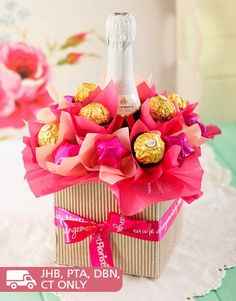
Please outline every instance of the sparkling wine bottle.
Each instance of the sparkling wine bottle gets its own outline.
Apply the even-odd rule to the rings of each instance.
[[[136,28],[136,24],[135,20],[133,16],[123,12],[121,13],[115,13],[109,16],[108,17],[106,23],[106,36],[108,47],[108,56],[106,80],[106,84],[111,80],[115,83],[117,90],[119,98],[119,109],[118,114],[122,116],[130,115],[131,114],[138,110],[140,106],[140,102],[137,91],[134,77],[133,64],[133,43],[135,38]]]

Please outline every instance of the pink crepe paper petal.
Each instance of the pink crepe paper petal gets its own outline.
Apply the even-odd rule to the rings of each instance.
[[[63,176],[76,176],[78,177],[86,175],[87,171],[83,165],[81,164],[79,155],[77,155],[77,156],[65,158],[63,158],[61,164],[59,165],[52,162],[47,162],[47,170],[53,173]]]
[[[109,134],[113,133],[114,130],[116,125],[116,117],[114,117],[110,124],[106,127],[105,126],[101,126],[92,121],[89,120],[82,116],[72,116],[77,132],[78,136],[82,137],[81,138],[86,136],[87,133],[94,133],[105,134]]]
[[[28,127],[30,135],[30,137],[24,137],[24,140],[25,144],[29,146],[32,152],[33,160],[34,161],[36,161],[36,158],[35,149],[38,145],[38,133],[40,129],[42,126],[42,124],[38,122],[32,122],[30,123],[29,123]]]
[[[112,189],[117,196],[121,212],[126,215],[132,215],[142,211],[153,203],[176,199],[180,197],[193,198],[197,198],[202,195],[201,188],[201,181],[203,172],[196,156],[190,156],[185,161],[181,168],[175,167],[167,172],[163,173],[161,177],[156,181],[147,185],[142,185],[138,182],[133,183],[132,179],[118,182]]]
[[[87,119],[83,116],[79,116],[79,114],[81,107],[87,104],[88,104],[88,100],[87,100],[81,105],[71,109],[70,113],[71,113],[75,126],[77,130],[77,134],[81,137],[86,137],[84,136],[88,133],[93,133],[108,134],[113,132],[115,128],[116,122],[116,116],[118,108],[118,99],[115,86],[112,81],[105,87],[105,88],[98,93],[96,97],[95,97],[89,102],[95,102],[100,103],[106,106],[108,109],[111,115],[112,119],[111,123],[107,126],[106,127],[101,125],[99,125],[92,121]]]
[[[128,128],[121,128],[110,135],[110,134],[98,134],[88,133],[85,138],[81,147],[80,152],[81,157],[81,161],[87,169],[92,170],[98,170],[99,168],[98,164],[97,163],[94,167],[94,162],[96,162],[97,156],[95,143],[99,138],[100,140],[109,138],[115,136],[117,136],[121,142],[123,146],[129,150],[131,150],[131,149],[129,141],[129,132]]]
[[[100,166],[99,178],[103,181],[111,185],[112,185],[124,179],[130,178],[134,176],[137,170],[136,167],[134,160],[131,156],[130,156],[123,158],[121,161],[121,167],[122,168],[118,169],[103,165]]]
[[[149,99],[148,99],[142,104],[141,109],[140,119],[146,124],[146,125],[149,129],[150,130],[156,130],[160,131],[163,135],[170,135],[181,130],[184,123],[184,120],[181,114],[177,114],[175,117],[168,121],[155,121],[152,116],[150,112],[149,103]]]
[[[162,180],[162,187],[168,186],[172,186],[173,193],[180,193],[182,197],[187,197],[195,195],[201,195],[201,184],[203,173],[203,171],[201,167],[197,156],[189,156],[184,162],[181,168],[175,167],[168,170],[168,172],[163,173],[163,178],[160,178],[160,182],[157,183],[160,184]],[[181,186],[183,186],[182,188],[181,190]],[[164,188],[165,189],[168,187]]]
[[[130,137],[130,141],[132,142],[135,137],[140,133],[143,133],[149,131],[148,127],[140,120],[137,120],[134,125],[131,132]]]
[[[67,103],[64,97],[61,96],[53,85],[48,85],[47,88],[47,90],[50,96],[54,101],[58,103],[58,108],[61,109],[65,108],[67,107]]]
[[[99,177],[101,180],[111,184],[121,180],[121,179],[134,176],[135,172],[136,172],[135,163],[131,155],[126,155],[122,158],[121,163],[121,168],[117,169],[112,167],[100,165],[97,162],[98,157],[95,144],[98,139],[103,140],[107,139],[111,137],[117,136],[123,146],[131,152],[131,149],[129,139],[129,132],[128,128],[121,128],[115,132],[111,135],[105,134],[90,134],[92,133],[87,134],[84,140],[80,150],[80,159],[82,163],[86,168],[87,170],[92,171],[99,171]]]
[[[72,121],[70,114],[64,111],[62,111],[60,117],[58,141],[56,142],[61,143],[65,140],[68,140],[72,142],[74,142],[76,139],[76,130]]]
[[[95,150],[95,143],[97,138],[97,134],[89,133],[88,133],[85,138],[81,146],[80,151],[80,158],[81,162],[85,167],[88,171],[99,171],[99,165],[97,162],[98,155],[97,154]],[[98,136],[102,139],[106,137],[105,135],[100,135]]]
[[[94,100],[102,91],[102,90],[98,85],[95,90],[90,93],[88,97],[84,99],[83,104],[84,105],[86,105]]]
[[[80,159],[79,155],[72,157],[62,159],[61,165],[54,163],[53,153],[60,145],[63,141],[67,140],[73,143],[77,142],[74,126],[69,113],[62,111],[61,114],[60,119],[59,134],[57,143],[54,145],[36,147],[36,159],[40,167],[47,170],[52,173],[55,173],[62,176],[84,176],[87,172],[83,165],[80,163]]]
[[[74,101],[74,96],[70,95],[68,95],[64,96],[67,102],[67,107],[70,108],[75,108],[84,106],[88,104],[94,100],[94,98],[95,98],[101,93],[102,89],[98,86],[97,86],[94,91],[91,92],[83,101],[84,102]],[[75,114],[79,112],[79,110],[75,110],[74,112]]]
[[[133,183],[138,183],[145,186],[149,185],[149,184],[154,182],[159,179],[163,172],[163,170],[161,164],[158,165],[153,167],[145,168],[141,168],[137,163],[137,173],[136,171],[135,176],[133,179]]]
[[[26,146],[26,147],[23,151],[23,158],[24,164],[26,171],[25,178],[28,182],[30,188],[36,197],[38,197],[52,193],[56,192],[69,187],[76,184],[83,183],[98,181],[98,173],[92,172],[88,174],[88,173],[84,176],[79,177],[77,176],[68,176],[66,177],[51,173],[44,169],[40,168],[38,164],[32,160],[32,153],[30,147]]]
[[[103,134],[106,133],[106,128],[103,126],[101,126],[90,120],[89,120],[82,116],[72,116],[73,118],[74,123],[77,130],[78,135],[81,137],[85,137],[87,133],[99,133]]]
[[[84,166],[81,164],[79,155],[72,157],[67,158],[63,158],[61,164],[59,165],[55,163],[52,154],[57,148],[60,144],[56,144],[56,145],[45,146],[36,148],[36,155],[37,161],[40,167],[52,173],[57,174],[63,176],[82,176],[86,174],[87,172]]]
[[[163,167],[166,171],[167,170],[173,167],[176,167],[180,165],[178,161],[178,157],[181,150],[181,146],[177,145],[173,145],[167,150],[163,159]]]
[[[140,83],[137,87],[138,95],[141,102],[142,103],[147,99],[157,95],[156,88],[154,84],[152,87],[149,87],[146,82],[144,82]]]
[[[61,144],[57,144],[53,145],[50,145],[38,147],[37,146],[35,150],[36,152],[36,158],[37,162],[41,168],[48,170],[47,169],[47,161],[51,159],[51,161],[53,161],[52,154],[52,152],[56,150],[56,148]]]
[[[164,91],[159,94],[165,97],[168,97],[168,91],[164,90]]]
[[[118,98],[117,94],[116,87],[112,81],[96,96],[96,97],[91,100],[91,102],[100,103],[107,107],[111,115],[111,117],[113,117],[117,114],[118,108]],[[85,106],[87,103],[86,101]]]
[[[212,125],[208,125],[206,128],[206,134],[207,138],[212,139],[213,139],[215,135],[220,135],[221,133],[221,129],[219,127]]]
[[[198,106],[198,102],[194,103],[191,103],[193,104],[187,103],[187,104],[186,108],[181,111],[181,113],[184,117],[189,115],[194,114],[195,116],[199,116],[195,113],[193,113],[197,106]]]
[[[149,129],[155,129],[156,125],[156,121],[153,118],[150,113],[149,103],[149,99],[148,99],[142,104],[141,109],[140,119],[144,122],[145,122],[145,123]]]
[[[201,129],[198,123],[195,124],[189,127],[184,126],[183,130],[175,134],[177,135],[181,133],[185,133],[187,137],[188,142],[190,145],[191,146],[199,147],[201,145],[209,141],[211,139],[206,138],[201,136]]]
[[[36,116],[37,120],[46,124],[47,123],[54,123],[52,122],[56,121],[56,115],[52,112],[50,108],[46,107],[44,108],[43,108],[37,112]]]

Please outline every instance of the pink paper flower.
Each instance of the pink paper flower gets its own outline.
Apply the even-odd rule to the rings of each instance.
[[[82,141],[76,137],[75,130],[69,114],[65,112],[62,112],[60,119],[59,134],[57,143],[55,145],[41,146],[42,147],[37,146],[35,150],[36,160],[40,167],[47,170],[52,173],[64,176],[82,176],[87,173],[85,169],[80,162],[80,158],[79,155],[63,158],[60,164],[55,164],[55,159],[53,155],[58,148],[62,144],[66,141],[76,144],[81,145]]]
[[[188,102],[186,108],[177,112],[175,117],[167,121],[154,120],[150,112],[149,103],[150,98],[154,96],[158,95],[154,88],[155,87],[148,87],[146,83],[143,83],[138,86],[139,95],[142,100],[142,104],[141,109],[140,118],[148,128],[150,130],[157,130],[167,135],[171,135],[181,131],[182,130],[187,127],[196,124],[196,128],[198,126],[201,132],[199,139],[202,135],[202,140],[200,144],[206,142],[210,139],[213,139],[215,135],[221,134],[221,130],[217,127],[212,125],[206,126],[200,122],[198,114],[194,112],[195,108],[197,107],[198,103],[189,104]],[[161,95],[167,96],[167,92],[165,91],[161,93]]]
[[[28,120],[32,118],[37,110],[41,107],[47,105],[52,102],[50,98],[47,94],[45,88],[50,78],[50,68],[43,53],[39,50],[33,47],[31,47],[21,42],[22,43],[8,44],[0,44],[0,75],[1,79],[0,90],[0,117],[1,115],[0,127],[7,127],[9,126],[18,128],[24,126],[24,120]]]
[[[194,103],[192,104],[187,104],[186,108],[184,110],[180,111],[180,114],[183,116],[185,125],[189,126],[196,125],[200,128],[202,139],[203,141],[205,137],[205,142],[206,142],[214,138],[214,136],[222,134],[221,133],[221,131],[219,127],[213,125],[209,125],[205,126],[204,124],[200,122],[200,119],[197,113],[194,112],[195,108],[197,107],[198,103]]]
[[[54,86],[50,85],[47,88],[49,94],[51,98],[55,103],[46,108],[41,109],[37,114],[37,119],[42,122],[46,123],[48,122],[59,121],[61,113],[64,111],[70,114],[77,132],[77,134],[82,140],[86,135],[88,133],[112,133],[115,129],[117,115],[118,105],[118,99],[115,86],[111,81],[104,89],[97,87],[82,103],[78,102],[73,102],[73,96],[61,96]],[[110,123],[106,126],[99,125],[92,121],[87,119],[84,117],[79,115],[81,108],[91,103],[100,103],[104,105],[108,110],[111,118]]]
[[[135,175],[131,178],[119,181],[110,187],[118,200],[121,211],[126,215],[132,215],[142,211],[147,207],[153,203],[175,199],[181,197],[188,202],[192,201],[202,195],[201,188],[201,182],[203,171],[200,165],[198,158],[199,153],[197,152],[186,158],[181,166],[178,160],[178,158],[182,148],[178,145],[173,145],[167,148],[163,160],[155,166],[150,168],[144,168],[136,164],[137,168]],[[130,136],[131,142],[139,134],[150,130],[143,122],[139,120],[135,123]]]
[[[76,135],[75,130],[70,114],[66,112],[62,112],[60,118],[59,134],[57,143],[53,145],[43,146],[38,146],[38,133],[43,123],[35,122],[31,122],[29,127],[30,137],[24,137],[24,142],[26,146],[23,152],[23,155],[26,172],[25,178],[26,178],[32,191],[33,191],[36,196],[41,196],[70,186],[74,184],[88,181],[99,178],[98,177],[96,172],[88,174],[86,168],[81,164],[80,153],[62,158],[60,164],[55,163],[55,153],[61,145],[64,145],[66,141],[75,145],[81,146],[82,142]]]
[[[156,91],[156,88],[154,84],[152,87],[149,87],[146,82],[144,82],[140,83],[137,87],[138,95],[141,102],[142,103],[146,101],[147,99],[158,95]]]
[[[98,134],[88,133],[85,138],[82,144],[80,151],[80,159],[82,163],[89,172],[94,171],[99,172],[99,179],[111,185],[117,182],[134,176],[136,172],[136,164],[131,154],[131,149],[129,137],[129,132],[128,128],[122,128],[111,134]],[[127,149],[127,153],[121,158],[120,168],[115,168],[111,166],[107,165],[103,165],[99,163],[99,154],[97,150],[96,141],[107,140],[113,137],[117,137],[124,148]]]
[[[116,88],[112,81],[104,89],[95,94],[95,97],[89,97],[83,102],[77,106],[72,107],[69,111],[73,119],[75,126],[77,130],[78,136],[85,137],[87,133],[91,133],[110,134],[114,131],[116,122],[116,116],[118,108],[118,98]],[[105,106],[108,110],[110,114],[111,118],[109,125],[105,127],[106,126],[99,125],[92,121],[87,119],[84,117],[79,115],[80,109],[90,103],[100,103]]]

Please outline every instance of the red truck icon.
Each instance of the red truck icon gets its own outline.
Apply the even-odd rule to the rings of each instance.
[[[19,286],[24,286],[30,288],[28,289],[33,289],[36,285],[37,284],[35,280],[33,279],[28,270],[10,270],[6,271],[6,285],[12,287],[10,288],[15,289]]]

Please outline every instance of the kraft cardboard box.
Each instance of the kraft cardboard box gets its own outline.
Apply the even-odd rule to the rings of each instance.
[[[148,241],[114,233],[109,234],[113,257],[115,266],[120,268],[123,273],[139,276],[154,278],[159,277],[174,247],[181,227],[182,213],[182,208],[175,220],[163,238],[158,242]],[[55,206],[60,207],[77,214],[97,222],[102,222],[106,220],[109,212],[111,211],[120,213],[114,196],[110,190],[104,183],[94,182],[93,183],[79,184],[65,189],[55,194]],[[71,244],[65,244],[64,237],[64,232],[63,228],[56,228],[56,263],[63,265],[76,266],[91,266],[88,246],[90,237],[87,238],[80,242]],[[143,219],[149,221],[159,220],[172,204],[172,201],[153,204],[140,213],[131,217],[135,219]]]

